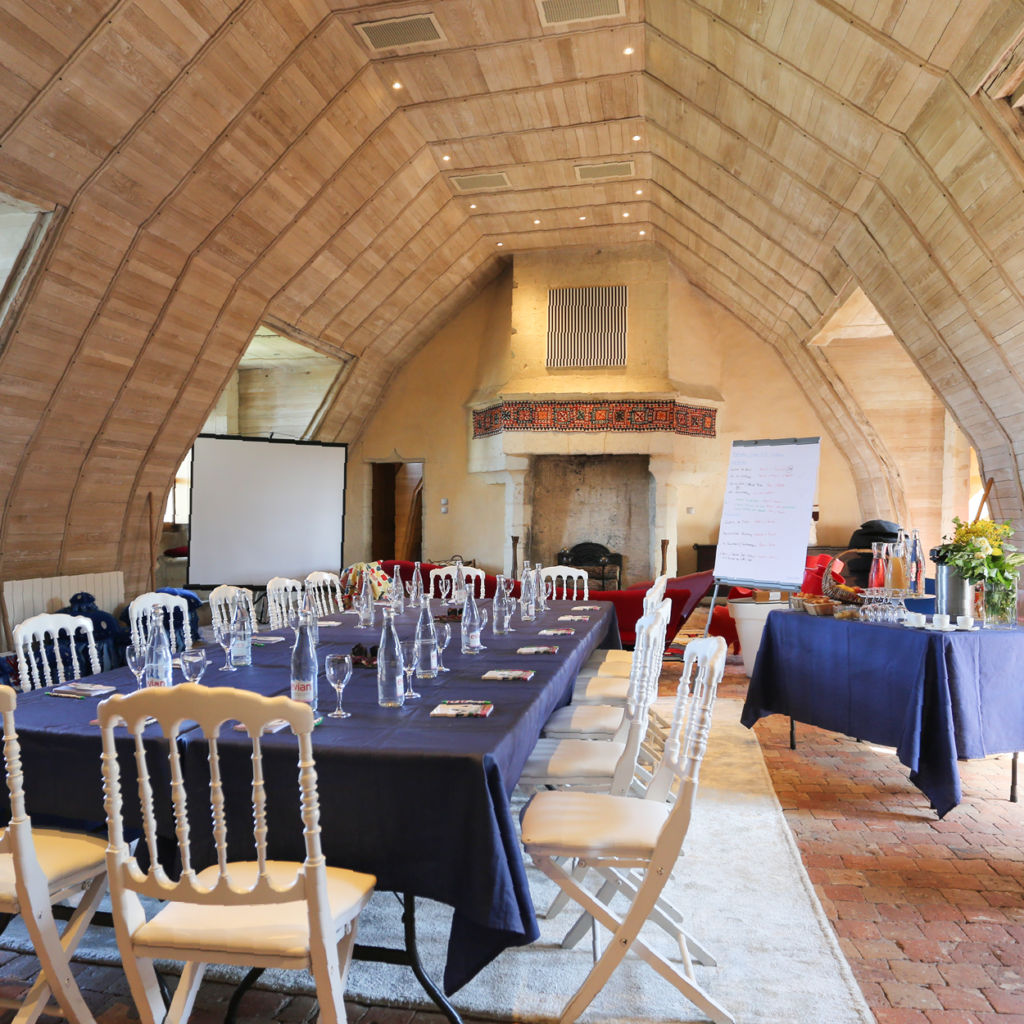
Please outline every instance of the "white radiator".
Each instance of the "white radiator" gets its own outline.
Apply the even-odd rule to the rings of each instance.
[[[93,594],[99,609],[117,615],[124,603],[124,577],[121,571],[3,582],[3,594],[8,620],[12,629],[29,617],[46,612],[52,613],[68,605],[71,595],[83,591]],[[0,627],[0,650],[10,650],[14,640]]]

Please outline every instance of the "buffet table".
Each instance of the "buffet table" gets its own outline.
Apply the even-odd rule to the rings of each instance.
[[[484,632],[485,655],[469,656],[460,653],[457,627],[444,659],[452,671],[434,680],[413,680],[423,697],[395,710],[378,707],[375,670],[357,667],[343,697],[350,719],[324,718],[314,735],[325,856],[329,864],[376,874],[379,889],[434,899],[455,907],[444,981],[446,991],[455,992],[505,948],[534,941],[539,933],[508,798],[550,712],[567,703],[579,668],[597,646],[619,646],[614,607],[603,602],[587,622],[558,622],[576,602],[556,602],[533,623],[514,622],[515,632],[500,638]],[[99,701],[58,699],[39,691],[19,695],[17,718],[30,814],[93,822],[103,821],[99,729],[92,724]],[[264,737],[262,745],[267,782],[271,857],[302,861],[304,854],[299,815],[295,740],[288,732]],[[250,746],[248,738],[223,729],[219,746],[224,773],[231,857],[253,857]],[[230,673],[216,671],[224,661],[215,647],[203,684],[239,687],[270,695],[289,692],[290,630],[288,642],[253,649],[253,666]],[[190,814],[195,868],[215,861],[209,842],[207,746],[198,729],[181,735],[191,807],[208,809]],[[377,644],[381,629],[359,630],[350,615],[334,615],[340,626],[321,626],[318,653],[321,668],[320,711],[324,714],[335,707],[335,694],[321,675],[326,654],[348,652],[356,642]],[[441,699],[490,699],[496,707],[489,718],[431,718],[428,713]],[[160,765],[166,774],[166,744],[156,726],[147,729],[150,770],[156,783]],[[479,677],[491,668],[531,668],[537,673],[531,681],[487,682]],[[96,677],[126,692],[135,688],[134,680],[124,668]],[[538,643],[559,646],[558,654],[521,656],[515,648]],[[121,756],[123,792],[136,793],[130,757]],[[416,618],[409,612],[398,619],[399,636],[412,637]],[[539,629],[572,625],[575,636],[538,637]],[[167,802],[156,808],[162,831],[174,836]],[[137,801],[126,799],[126,811],[137,810]]]
[[[741,719],[748,728],[764,715],[785,714],[797,721],[895,748],[900,761],[910,769],[910,780],[928,796],[940,819],[959,803],[962,795],[957,760],[1024,750],[1024,630],[981,630],[973,632],[934,632],[892,625],[843,621],[780,610],[769,614]]]

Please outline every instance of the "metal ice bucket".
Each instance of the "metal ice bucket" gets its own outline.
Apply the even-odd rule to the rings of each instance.
[[[974,585],[969,583],[956,572],[955,568],[947,565],[936,564],[936,589],[935,612],[939,614],[948,614],[954,624],[958,615],[972,616],[974,612]]]

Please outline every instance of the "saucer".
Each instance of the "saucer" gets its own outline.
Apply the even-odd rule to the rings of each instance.
[[[951,625],[943,627],[935,626],[934,624],[928,623],[924,628],[930,631],[935,631],[946,632],[957,631],[957,627],[955,625]]]
[[[976,631],[980,630],[980,626],[976,625],[969,627],[962,627],[958,625],[954,627],[957,631],[965,632],[968,631]]]

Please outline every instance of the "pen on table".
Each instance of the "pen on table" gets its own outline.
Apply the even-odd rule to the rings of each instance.
[[[46,696],[70,699],[79,699],[77,700],[85,699],[85,695],[81,695],[68,693],[59,693],[50,691],[46,691]]]

